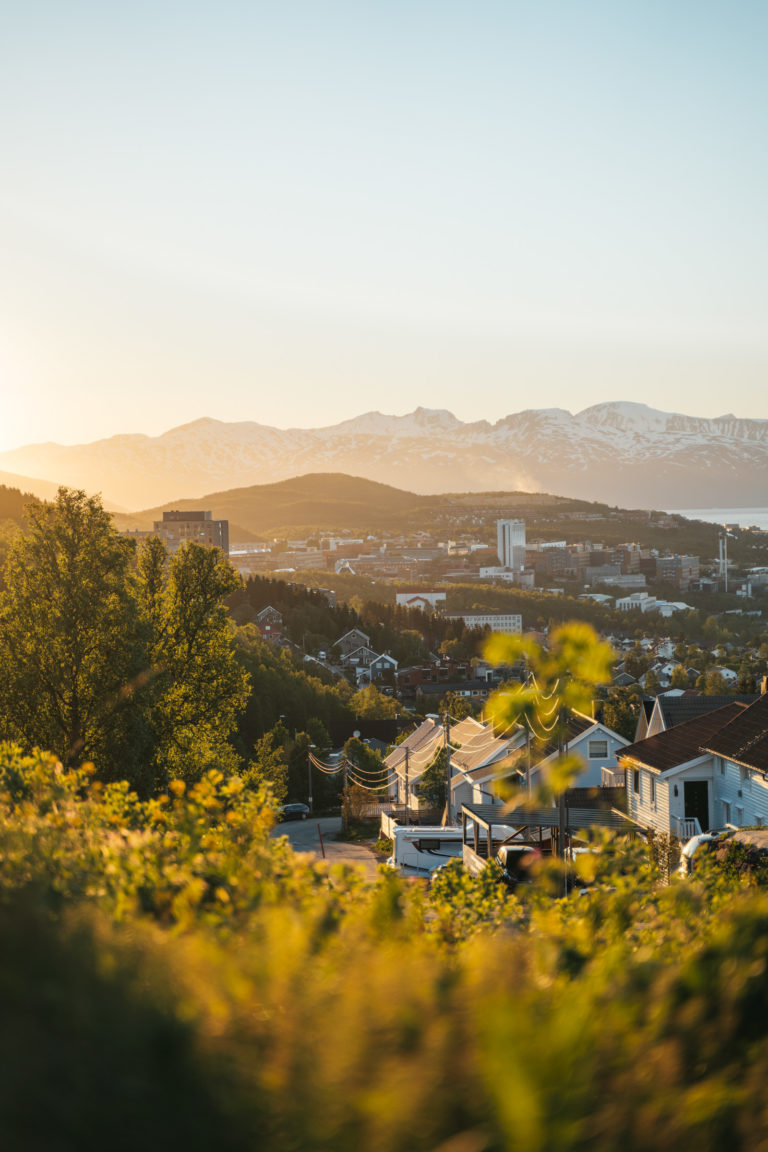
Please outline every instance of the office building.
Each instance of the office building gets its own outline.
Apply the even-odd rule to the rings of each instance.
[[[497,552],[499,561],[502,566],[516,571],[522,570],[525,566],[526,556],[526,543],[525,522],[521,520],[498,520],[497,525]]]

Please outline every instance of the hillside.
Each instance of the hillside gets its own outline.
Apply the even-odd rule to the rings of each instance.
[[[38,479],[9,472],[0,471],[0,485],[10,491],[17,491],[23,494],[25,503],[34,498],[45,500],[54,499],[59,485],[51,481]]]
[[[495,547],[497,518],[518,517],[525,520],[528,540],[564,540],[570,543],[587,540],[609,546],[631,541],[642,546],[697,554],[705,561],[717,556],[719,528],[715,524],[639,509],[631,509],[543,493],[510,492],[450,493],[438,496],[422,496],[387,485],[340,474],[310,474],[271,484],[210,493],[196,499],[188,498],[130,515],[114,515],[117,527],[147,529],[168,509],[209,509],[215,517],[230,520],[230,540],[245,541],[277,537],[304,537],[318,533],[424,532],[439,539],[469,537]],[[741,531],[729,545],[732,560],[751,565],[768,562],[768,551],[763,537]]]
[[[506,416],[492,424],[484,419],[464,424],[449,412],[419,408],[404,417],[371,412],[324,429],[280,429],[253,422],[228,423],[206,418],[174,428],[159,436],[127,434],[83,445],[37,444],[0,454],[0,467],[98,491],[130,508],[168,505],[184,495],[193,499],[235,488],[269,484],[302,474],[339,473],[387,481],[413,492],[516,490],[568,492],[577,498],[659,507],[712,507],[749,506],[759,502],[768,465],[768,420],[739,419],[730,414],[714,419],[657,411],[639,403],[616,402],[597,405],[574,414],[561,409],[531,409]]]
[[[207,494],[197,499],[183,499],[126,516],[115,516],[119,527],[151,528],[153,522],[162,518],[163,510],[205,508],[211,510],[215,518],[227,518],[230,522],[230,537],[240,539],[296,529],[329,531],[347,529],[354,531],[397,529],[419,516],[420,510],[429,513],[438,505],[438,498],[421,496],[373,481],[340,474],[310,474],[271,484],[239,488]]]

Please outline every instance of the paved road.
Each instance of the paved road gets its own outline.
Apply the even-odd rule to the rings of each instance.
[[[310,852],[320,858],[322,854],[318,832],[318,823],[322,833],[326,859],[332,862],[347,862],[363,866],[370,877],[375,879],[379,862],[378,858],[364,845],[343,842],[333,839],[341,828],[341,817],[326,817],[319,820],[310,817],[305,821],[288,821],[277,825],[273,832],[275,836],[287,835],[296,852]]]

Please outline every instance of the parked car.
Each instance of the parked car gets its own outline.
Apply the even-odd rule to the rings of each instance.
[[[310,809],[305,803],[289,803],[282,806],[280,810],[281,822],[292,820],[306,820],[310,814]]]
[[[682,849],[680,863],[678,867],[678,874],[683,877],[687,877],[693,874],[696,862],[696,858],[702,851],[711,851],[719,844],[733,835],[734,829],[726,828],[722,829],[716,829],[695,836],[688,840]]]
[[[516,844],[501,844],[496,859],[502,871],[501,879],[509,887],[513,889],[520,883],[528,879],[527,869],[532,860],[540,856],[538,849],[529,844],[520,843]]]

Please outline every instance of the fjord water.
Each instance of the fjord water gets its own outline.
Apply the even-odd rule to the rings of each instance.
[[[691,519],[695,519],[718,524],[737,524],[741,527],[755,526],[768,532],[768,509],[764,507],[754,507],[750,508],[720,508],[698,509],[670,509],[666,511]]]

